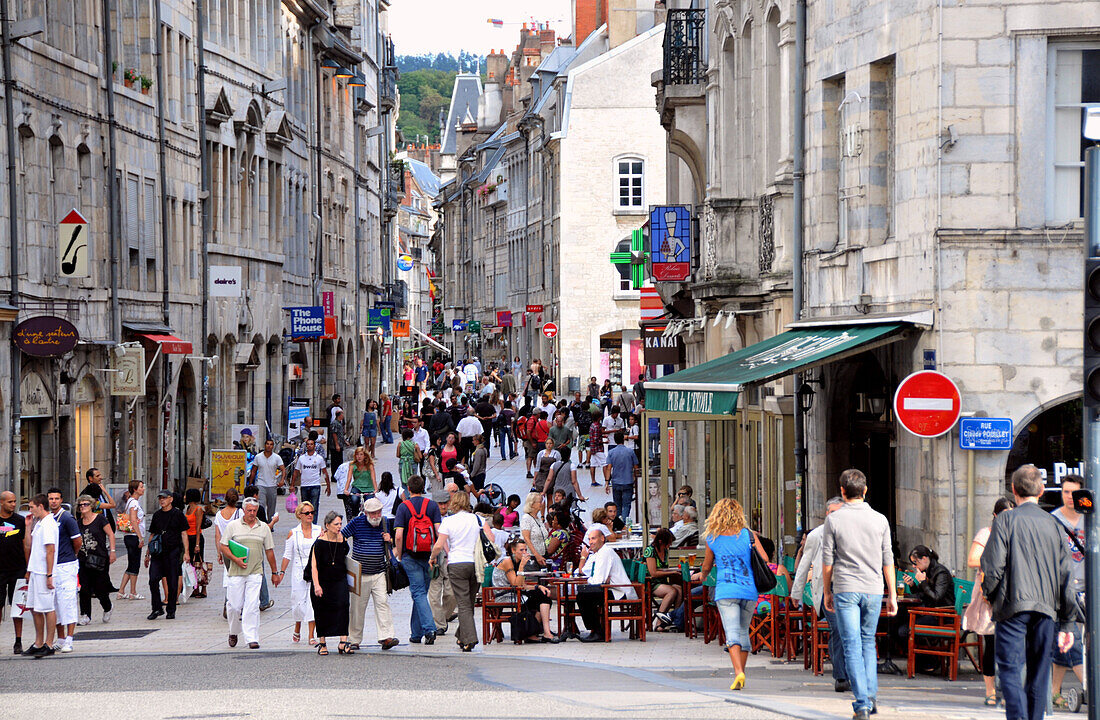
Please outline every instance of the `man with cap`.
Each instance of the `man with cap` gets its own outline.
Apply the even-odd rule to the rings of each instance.
[[[341,533],[352,542],[351,557],[360,564],[361,588],[359,594],[352,593],[350,597],[349,650],[357,651],[362,640],[365,615],[368,604],[373,597],[377,636],[383,650],[388,650],[398,645],[399,641],[394,636],[394,630],[387,592],[386,561],[389,553],[388,545],[392,542],[388,525],[382,513],[383,505],[379,499],[371,497],[363,502],[363,512],[343,526]]]
[[[179,591],[181,556],[184,562],[190,562],[187,535],[189,524],[182,510],[173,507],[173,496],[169,490],[161,490],[157,496],[160,509],[153,514],[148,531],[149,542],[146,542],[144,564],[149,570],[149,581],[152,610],[147,619],[154,620],[165,613],[165,603],[161,597],[161,579],[166,580],[167,586],[167,619],[174,619]],[[159,551],[153,554],[154,541],[159,535]]]
[[[269,526],[258,519],[259,501],[254,496],[243,499],[242,516],[228,524],[218,543],[218,550],[228,565],[226,586],[229,627],[228,645],[232,648],[237,645],[239,634],[243,634],[250,649],[259,649],[259,601],[264,555],[271,569],[273,585],[278,586],[285,572],[277,571],[272,533]]]

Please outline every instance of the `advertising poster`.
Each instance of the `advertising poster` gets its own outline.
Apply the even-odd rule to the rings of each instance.
[[[239,491],[243,490],[245,483],[245,475],[247,462],[245,450],[221,449],[210,450],[211,483],[210,488],[211,496],[224,496],[228,489],[234,487]]]

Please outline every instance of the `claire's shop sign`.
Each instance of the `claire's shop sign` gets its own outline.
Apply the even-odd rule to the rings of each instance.
[[[26,319],[14,328],[13,335],[13,342],[23,352],[29,355],[40,357],[55,357],[63,355],[73,350],[80,338],[75,326],[65,319],[53,316],[39,316]]]

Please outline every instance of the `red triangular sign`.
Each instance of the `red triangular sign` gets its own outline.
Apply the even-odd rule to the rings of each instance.
[[[88,223],[87,219],[76,210],[74,208],[61,222],[60,224],[86,224]]]

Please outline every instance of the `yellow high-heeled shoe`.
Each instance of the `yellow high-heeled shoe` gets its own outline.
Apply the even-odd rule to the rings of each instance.
[[[745,685],[746,679],[746,675],[742,672],[736,675],[733,682],[730,687],[731,690],[738,691],[743,689]]]

